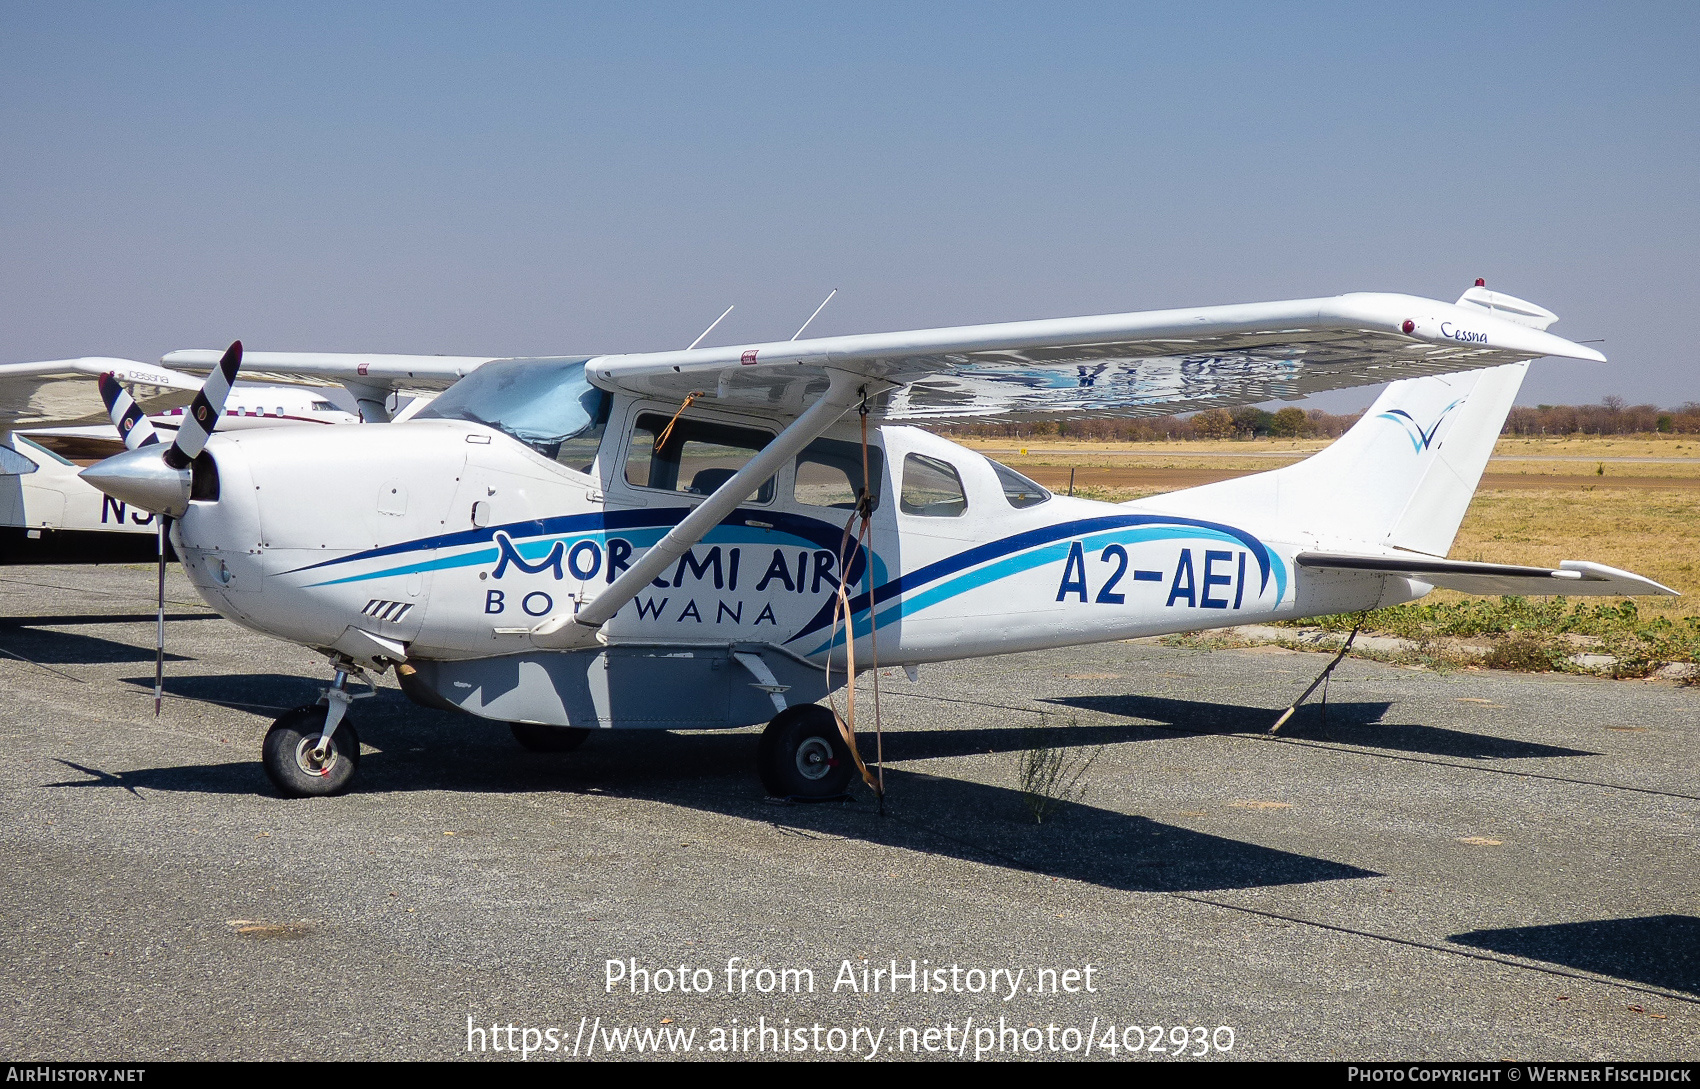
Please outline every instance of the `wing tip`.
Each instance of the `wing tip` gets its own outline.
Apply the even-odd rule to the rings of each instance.
[[[1564,346],[1564,351],[1554,351],[1547,354],[1555,357],[1571,359],[1594,363],[1605,363],[1609,360],[1604,354],[1595,349],[1559,338],[1555,338]]]

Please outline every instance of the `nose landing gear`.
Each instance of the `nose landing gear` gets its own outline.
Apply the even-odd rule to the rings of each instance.
[[[276,720],[266,734],[262,749],[263,766],[267,775],[280,792],[289,797],[323,796],[337,793],[347,788],[358,766],[360,744],[352,722],[347,716],[347,709],[354,699],[375,695],[376,688],[353,663],[338,663],[335,679],[319,703],[291,710]],[[349,693],[347,683],[351,674],[372,689],[364,693]]]

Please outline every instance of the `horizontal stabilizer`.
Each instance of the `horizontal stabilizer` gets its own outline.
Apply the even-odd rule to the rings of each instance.
[[[1380,573],[1410,577],[1435,586],[1473,594],[1504,595],[1625,596],[1654,595],[1678,596],[1678,592],[1644,577],[1588,561],[1564,560],[1558,569],[1540,567],[1451,560],[1414,555],[1366,555],[1308,552],[1297,555],[1295,564],[1306,569]]]

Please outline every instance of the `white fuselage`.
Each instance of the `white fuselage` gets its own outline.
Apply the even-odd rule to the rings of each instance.
[[[630,483],[625,465],[637,415],[676,412],[676,406],[617,396],[595,461],[585,471],[559,463],[486,426],[443,419],[339,429],[306,441],[284,430],[215,436],[209,448],[219,469],[219,499],[192,503],[177,527],[186,570],[208,603],[228,617],[279,638],[360,658],[375,644],[403,648],[408,662],[461,661],[534,652],[531,629],[592,599],[704,497]],[[906,664],[1177,632],[1371,607],[1421,595],[1426,584],[1374,575],[1298,573],[1295,554],[1331,543],[1290,527],[1237,524],[1161,513],[1157,508],[1054,496],[1027,506],[1014,505],[986,457],[913,427],[869,427],[870,454],[883,469],[872,527],[872,563],[851,562],[850,595],[860,668],[872,650],[871,615],[881,664]],[[776,475],[770,495],[747,500],[602,628],[608,645],[720,648],[754,645],[843,669],[842,630],[835,639],[832,611],[849,511],[796,477],[794,465]],[[911,504],[905,476],[916,458],[951,467],[960,479],[961,503]],[[705,409],[692,417],[775,433],[773,418]],[[860,450],[857,425],[843,421],[827,436]]]

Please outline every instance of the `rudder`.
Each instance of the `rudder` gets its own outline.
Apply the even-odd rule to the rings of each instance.
[[[1297,465],[1135,502],[1141,508],[1188,514],[1206,510],[1219,519],[1224,508],[1234,511],[1235,520],[1265,521],[1310,534],[1445,557],[1467,509],[1528,368],[1527,362],[1493,368],[1404,380],[1391,384],[1357,423],[1335,443]]]

